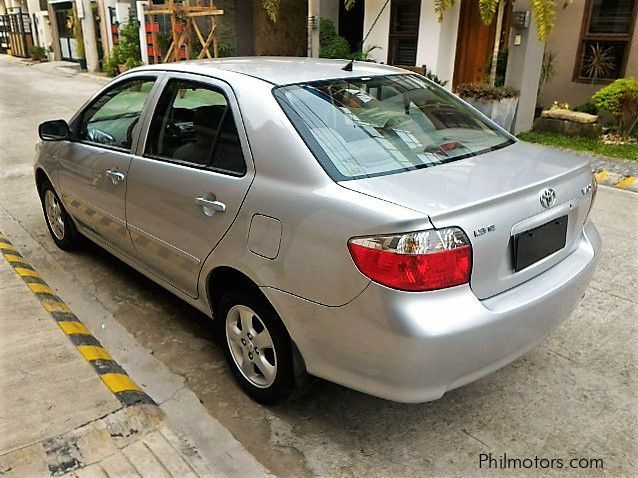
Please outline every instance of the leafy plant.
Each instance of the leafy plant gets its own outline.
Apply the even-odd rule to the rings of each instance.
[[[105,74],[110,77],[115,77],[119,73],[118,64],[117,58],[112,54],[105,56],[102,65],[102,69]]]
[[[584,76],[593,80],[600,78],[605,78],[609,76],[612,71],[616,68],[616,61],[613,46],[608,46],[606,47],[597,42],[596,43],[588,44],[583,57],[581,73]]]
[[[349,59],[351,56],[350,45],[346,39],[337,35],[333,22],[328,19],[321,19],[320,24],[320,50],[319,55],[321,58],[344,59]]]
[[[508,48],[504,48],[499,50],[497,58],[497,62],[496,73],[495,79],[494,86],[502,86],[504,85],[507,66],[508,54]],[[484,78],[485,83],[489,83],[490,78],[490,74],[492,67],[492,58],[490,55],[486,68]]]
[[[599,90],[592,96],[592,101],[598,109],[605,110],[611,113],[618,122],[620,132],[625,136],[629,136],[635,127],[638,120],[638,80],[634,78],[623,78],[615,81]]]
[[[598,109],[594,104],[590,102],[587,102],[577,106],[573,109],[576,112],[581,112],[596,115],[598,114]]]
[[[229,42],[224,40],[220,40],[218,43],[218,57],[221,58],[234,56],[235,52],[233,45]]]
[[[445,86],[448,82],[447,80],[442,80],[434,73],[429,69],[428,70],[427,68],[424,76],[428,79],[441,86]]]
[[[104,58],[103,65],[103,71],[109,76],[116,76],[119,72],[119,65],[123,65],[129,69],[142,65],[140,48],[139,43],[139,22],[131,15],[129,15],[128,21],[120,26],[119,31],[119,39],[118,44],[114,46],[112,52]]]
[[[455,93],[463,98],[475,100],[486,100],[484,101],[498,100],[518,97],[518,92],[510,87],[495,87],[485,84],[471,83],[466,84],[462,84],[456,87]]]
[[[381,47],[377,45],[371,45],[367,47],[362,51],[359,51],[354,53],[354,59],[360,61],[374,62],[370,55],[371,52],[377,49],[380,49]]]
[[[32,59],[35,60],[42,61],[47,59],[47,56],[46,49],[43,47],[35,45],[31,45],[29,48],[29,53]]]

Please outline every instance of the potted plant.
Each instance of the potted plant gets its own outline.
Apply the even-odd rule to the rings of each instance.
[[[128,21],[120,26],[119,31],[119,40],[118,44],[114,46],[110,54],[104,57],[102,68],[105,73],[109,76],[115,76],[128,70],[136,67],[142,65],[139,41],[139,24],[135,18],[130,15]]]
[[[119,29],[119,43],[114,49],[114,54],[117,49],[117,59],[119,72],[121,73],[127,70],[142,65],[139,41],[139,22],[130,14],[127,22],[121,25]]]
[[[35,45],[31,45],[29,48],[29,52],[32,60],[37,61],[47,61],[47,53],[45,48],[40,46]]]
[[[497,87],[484,84],[462,84],[455,89],[455,93],[482,113],[505,129],[510,132],[512,125],[518,102],[518,92],[508,87]]]

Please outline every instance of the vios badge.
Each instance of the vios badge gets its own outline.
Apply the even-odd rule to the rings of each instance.
[[[542,190],[540,194],[540,202],[543,207],[547,209],[551,208],[555,204],[556,200],[556,195],[555,191],[551,188],[547,188]]]

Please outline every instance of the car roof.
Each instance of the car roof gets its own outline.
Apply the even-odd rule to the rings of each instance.
[[[396,67],[369,62],[358,61],[354,62],[352,71],[344,71],[343,68],[349,60],[335,60],[315,58],[295,57],[234,57],[221,59],[189,61],[152,65],[141,69],[156,69],[195,73],[213,76],[217,70],[232,72],[249,76],[277,85],[281,85],[338,78],[346,78],[404,73],[411,73]]]

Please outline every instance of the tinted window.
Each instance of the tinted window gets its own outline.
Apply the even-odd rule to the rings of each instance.
[[[143,108],[154,83],[155,79],[137,79],[120,83],[102,95],[84,111],[79,127],[78,136],[79,140],[131,150],[133,131],[138,122]]]
[[[384,76],[331,80],[279,87],[274,90],[276,98],[324,168],[333,179],[340,180],[382,175],[437,165],[475,155],[510,144],[513,140],[505,133],[441,88],[414,75]]]
[[[224,94],[216,89],[193,82],[180,80],[171,80],[162,94],[156,111],[151,123],[146,149],[146,155],[208,167],[226,172],[244,174],[246,170],[233,113]]]

